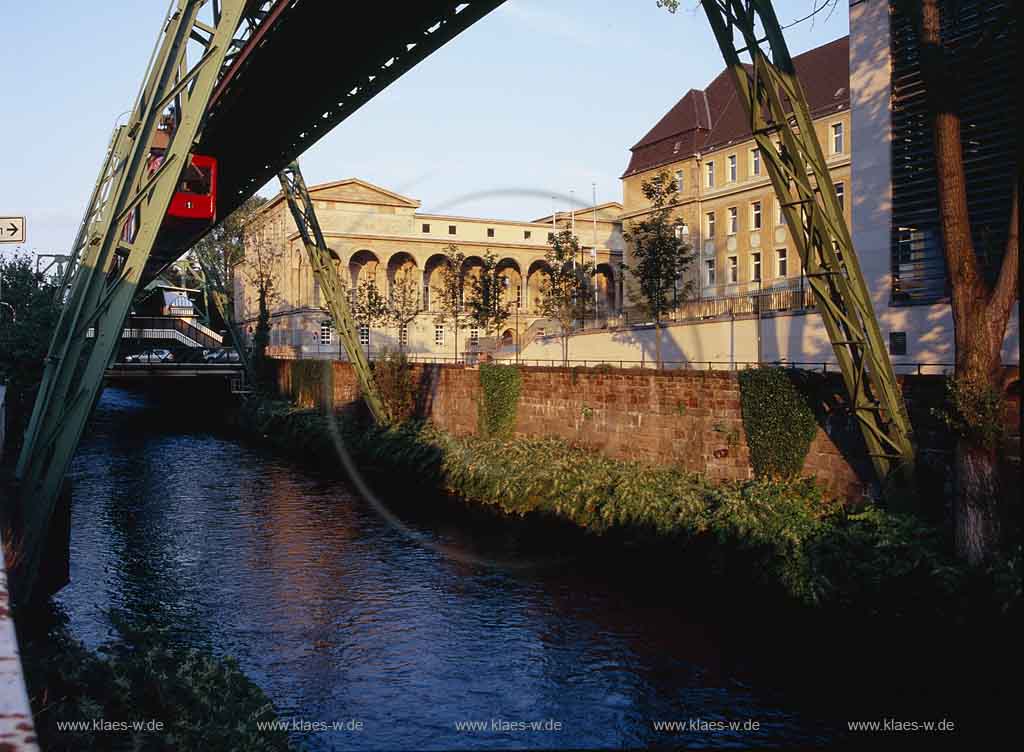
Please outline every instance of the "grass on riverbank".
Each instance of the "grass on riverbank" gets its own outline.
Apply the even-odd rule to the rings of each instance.
[[[40,746],[44,750],[200,750],[241,749],[257,752],[282,752],[291,748],[285,731],[259,729],[257,723],[278,720],[272,704],[262,690],[243,674],[234,660],[171,644],[162,631],[152,626],[133,626],[115,618],[120,637],[93,652],[69,635],[63,623],[41,628],[42,636],[32,636],[35,629],[21,629],[22,660]]]
[[[325,468],[340,468],[334,435],[361,466],[389,477],[414,478],[416,486],[430,485],[509,515],[549,515],[596,533],[613,533],[677,545],[704,558],[710,570],[784,595],[795,604],[858,614],[940,619],[949,624],[1021,612],[1021,550],[985,571],[970,570],[954,560],[943,532],[912,516],[872,507],[856,512],[825,502],[812,481],[751,481],[717,484],[674,468],[611,459],[555,439],[496,439],[451,436],[429,424],[411,422],[384,430],[271,401],[252,401],[241,411],[241,426],[281,449]]]

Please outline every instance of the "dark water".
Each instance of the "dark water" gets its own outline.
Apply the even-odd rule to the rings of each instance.
[[[703,602],[658,595],[658,579],[667,573],[647,573],[654,587],[634,587],[613,562],[568,554],[539,556],[518,536],[464,516],[400,512],[415,539],[395,527],[345,484],[236,440],[217,427],[208,406],[158,402],[146,395],[108,388],[75,461],[71,584],[58,597],[75,635],[93,647],[111,637],[110,608],[151,617],[173,628],[177,639],[237,658],[244,670],[269,694],[283,718],[326,723],[359,721],[363,730],[295,734],[310,749],[415,749],[636,746],[654,744],[698,746],[786,746],[826,741],[826,725],[798,712],[783,696],[749,678],[744,642],[725,635]],[[692,719],[708,722],[758,722],[760,730],[655,732],[653,722]],[[558,722],[560,730],[495,730],[491,721]],[[486,731],[458,731],[457,722],[487,721]],[[497,566],[473,559],[504,561]]]

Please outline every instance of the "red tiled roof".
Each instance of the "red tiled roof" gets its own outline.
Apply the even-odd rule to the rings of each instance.
[[[744,140],[751,136],[748,119],[738,98],[729,71],[723,70],[704,90],[690,89],[631,150],[631,159],[622,177],[630,175],[691,156],[698,152],[710,151],[731,141]],[[812,114],[816,116],[830,110],[849,108],[849,37],[846,36],[795,57],[794,63]]]

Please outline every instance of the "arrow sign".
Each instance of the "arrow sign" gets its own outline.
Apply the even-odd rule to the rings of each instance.
[[[26,222],[24,217],[4,217],[0,216],[0,243],[24,243]]]

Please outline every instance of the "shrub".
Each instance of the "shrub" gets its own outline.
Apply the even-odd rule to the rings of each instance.
[[[999,390],[978,379],[967,377],[957,377],[946,380],[946,404],[939,408],[933,409],[933,415],[938,418],[956,435],[964,438],[974,445],[991,450],[996,449],[1005,433],[1003,418],[1003,396]]]
[[[803,466],[810,444],[816,434],[817,424],[813,410],[794,385],[786,371],[778,368],[763,367],[739,371],[742,417],[753,468],[757,477],[784,479],[798,476]]]
[[[385,351],[382,358],[374,363],[374,377],[386,410],[392,421],[399,422],[410,418],[415,407],[415,393],[410,364],[404,352]]]
[[[44,640],[25,643],[23,662],[41,748],[48,750],[90,750],[111,749],[156,750],[198,750],[241,749],[265,752],[290,749],[285,732],[257,729],[257,722],[277,720],[273,706],[263,691],[242,673],[233,658],[219,659],[201,651],[172,645],[161,631],[153,626],[132,627],[116,624],[124,639],[101,646],[99,654],[90,651],[60,629]],[[127,731],[115,732],[58,730],[57,722],[92,722],[96,720],[129,724]],[[161,728],[132,730],[132,722],[159,721]]]
[[[521,374],[517,367],[484,363],[480,365],[479,374],[482,396],[482,401],[479,408],[479,429],[482,436],[495,437],[509,437],[514,429],[521,387]]]

